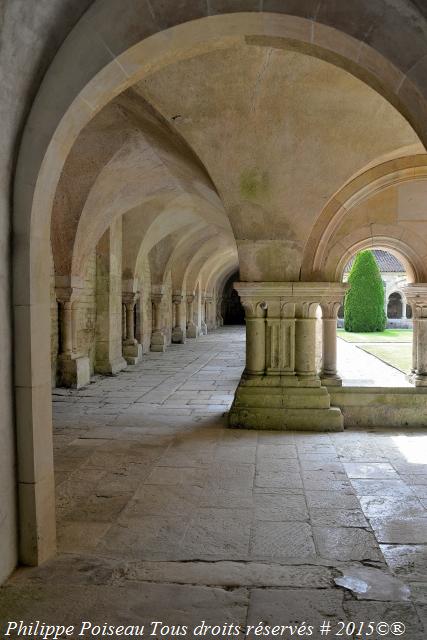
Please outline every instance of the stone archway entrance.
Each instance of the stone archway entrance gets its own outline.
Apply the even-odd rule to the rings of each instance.
[[[224,325],[243,325],[245,321],[245,312],[237,292],[234,287],[234,283],[239,280],[239,275],[237,271],[235,274],[232,274],[225,284],[222,296],[222,301],[221,306]]]

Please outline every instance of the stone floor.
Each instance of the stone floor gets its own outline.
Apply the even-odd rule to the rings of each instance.
[[[333,434],[262,432],[227,429],[224,414],[230,404],[244,361],[244,334],[240,328],[225,328],[198,340],[172,346],[165,354],[148,354],[142,363],[110,378],[102,378],[80,391],[56,390],[54,396],[55,450],[59,552],[55,559],[36,569],[20,569],[0,591],[0,620],[37,620],[58,624],[79,625],[83,619],[97,623],[133,625],[159,621],[169,624],[239,624],[243,625],[304,623],[315,626],[311,638],[321,638],[319,625],[329,618],[335,636],[338,621],[406,623],[405,640],[423,640],[422,620],[427,629],[427,436],[419,432],[355,431]],[[341,637],[396,638],[381,627],[375,636],[350,634]],[[289,629],[278,637],[293,638]],[[230,637],[208,633],[203,637]]]

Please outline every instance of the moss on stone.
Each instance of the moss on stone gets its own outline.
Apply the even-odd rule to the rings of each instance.
[[[242,172],[240,179],[240,190],[242,197],[251,200],[264,196],[268,191],[268,185],[269,181],[267,172],[260,172],[256,169],[247,169]]]

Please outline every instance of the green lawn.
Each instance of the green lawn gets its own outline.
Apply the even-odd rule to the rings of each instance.
[[[384,362],[407,374],[410,373],[412,362],[412,345],[405,342],[398,343],[392,343],[369,345],[364,344],[356,345],[361,349],[368,353],[370,353]]]
[[[382,332],[362,333],[355,333],[347,332],[343,329],[337,329],[337,336],[351,343],[385,343],[389,342],[394,343],[412,343],[412,329],[387,329]]]

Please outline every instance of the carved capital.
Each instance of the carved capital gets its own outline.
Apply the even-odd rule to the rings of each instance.
[[[163,293],[152,293],[151,298],[153,304],[155,305],[159,305],[162,301],[163,297]]]
[[[407,301],[411,306],[414,319],[427,319],[427,284],[423,283],[419,283],[415,284],[411,284],[404,287],[402,289]]]
[[[338,312],[342,304],[342,302],[334,300],[334,301],[323,302],[321,305],[323,319],[337,319]]]
[[[135,305],[139,296],[138,295],[137,293],[125,292],[122,293],[122,298],[123,304],[128,305]]]

